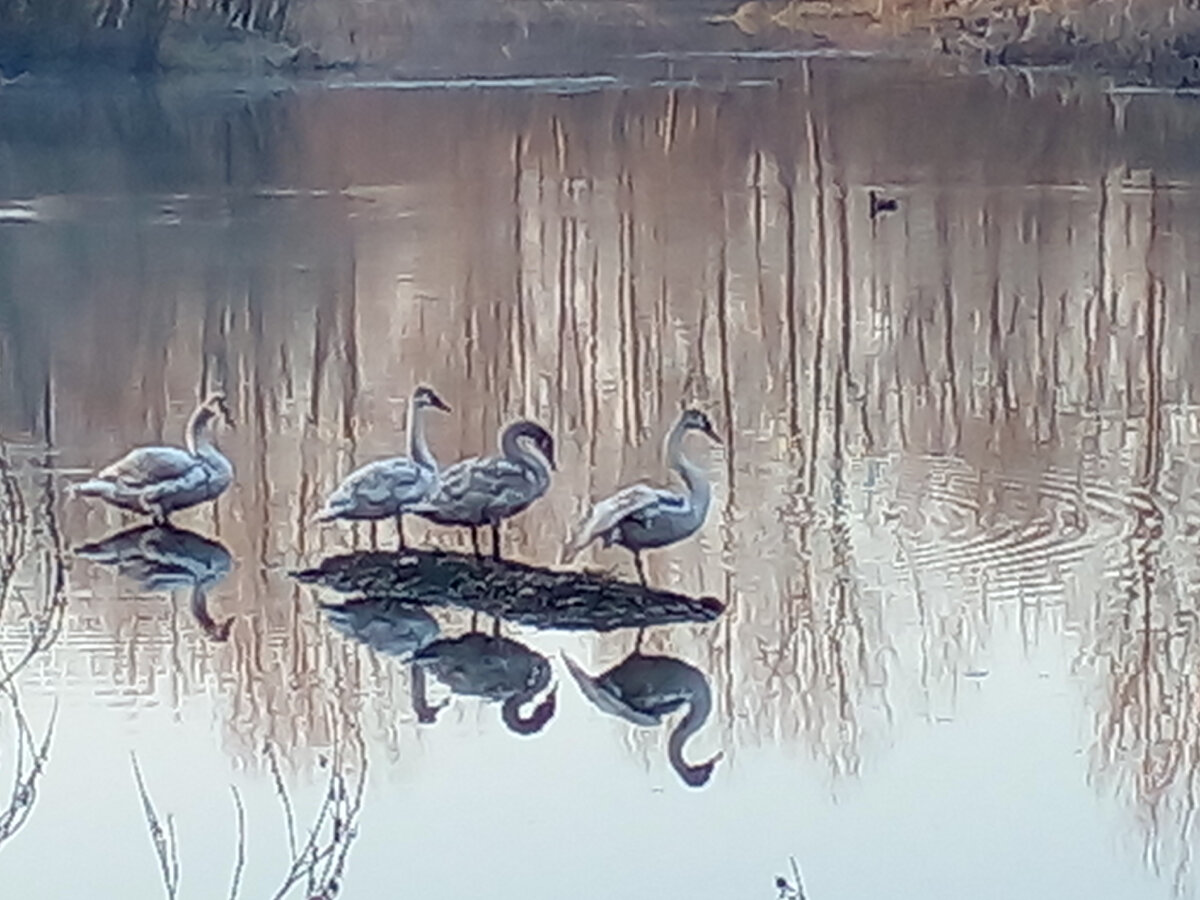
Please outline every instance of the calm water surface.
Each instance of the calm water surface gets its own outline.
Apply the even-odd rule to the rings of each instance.
[[[552,82],[293,85],[273,91],[212,91],[185,84],[73,92],[33,84],[0,88],[0,583],[5,674],[0,702],[0,779],[19,784],[0,820],[0,874],[20,896],[124,898],[165,894],[130,753],[163,829],[176,843],[180,897],[272,897],[298,872],[291,896],[459,898],[775,897],[794,856],[809,898],[1162,898],[1194,895],[1193,834],[1200,762],[1199,364],[1195,360],[1200,108],[1190,98],[1115,95],[1054,78],[936,78],[868,62],[781,60],[681,61],[656,76]],[[666,482],[660,442],[682,402],[707,409],[725,440],[690,445],[715,483],[714,509],[698,537],[648,557],[654,584],[728,605],[716,623],[650,628],[642,649],[689,662],[711,686],[712,714],[684,751],[691,761],[723,753],[707,786],[688,788],[666,762],[669,729],[632,726],[593,707],[565,667],[563,652],[598,673],[632,652],[636,632],[566,632],[504,624],[503,635],[550,662],[551,718],[533,734],[513,733],[496,702],[458,695],[428,677],[425,716],[406,657],[347,637],[318,606],[338,598],[288,574],[372,541],[367,526],[310,524],[324,496],[353,466],[400,450],[408,395],[416,382],[433,384],[455,411],[430,417],[432,449],[445,461],[491,449],[503,421],[530,415],[557,435],[560,463],[549,495],[508,527],[506,552],[523,562],[556,566],[564,537],[589,500],[639,477]],[[226,389],[237,421],[219,440],[238,468],[237,484],[217,503],[176,517],[184,533],[161,537],[169,572],[121,571],[71,551],[136,524],[122,513],[65,494],[69,483],[141,442],[176,442],[197,396]],[[469,632],[469,612],[438,609],[414,641]],[[466,549],[466,535],[412,521],[409,536],[429,546]],[[634,578],[627,553],[592,549],[580,564]],[[871,217],[870,188],[898,198],[898,210]]]

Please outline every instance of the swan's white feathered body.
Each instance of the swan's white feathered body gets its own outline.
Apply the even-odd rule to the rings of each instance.
[[[714,440],[719,440],[708,417],[702,411],[686,409],[671,431],[666,444],[666,456],[671,467],[680,475],[687,489],[682,493],[653,487],[642,483],[631,485],[596,503],[566,550],[566,559],[570,560],[589,544],[599,539],[606,546],[616,543],[629,549],[635,554],[640,576],[642,574],[640,556],[642,550],[666,546],[685,539],[699,530],[706,518],[711,501],[711,488],[702,470],[687,459],[682,450],[683,437],[690,430],[700,431]]]
[[[418,385],[411,398],[408,414],[409,457],[397,457],[372,462],[354,471],[333,491],[316,517],[317,522],[338,519],[354,520],[373,520],[399,517],[425,498],[438,481],[438,465],[426,443],[422,410],[432,408],[449,411],[449,407],[429,388]]]

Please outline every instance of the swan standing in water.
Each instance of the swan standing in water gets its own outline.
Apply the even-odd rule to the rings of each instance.
[[[517,515],[546,493],[550,482],[550,472],[555,466],[553,437],[539,424],[521,419],[505,427],[499,438],[502,455],[464,460],[446,469],[424,502],[412,507],[411,511],[438,524],[471,527],[474,552],[479,555],[478,528],[490,524],[492,533],[492,557],[497,560],[501,557],[500,524],[502,520]]]
[[[707,783],[723,754],[719,753],[704,763],[693,765],[684,761],[683,748],[689,738],[703,726],[711,711],[711,693],[707,678],[699,669],[679,659],[662,656],[650,656],[635,652],[617,665],[598,676],[590,676],[568,656],[563,656],[566,665],[588,699],[602,711],[643,727],[654,727],[663,724],[664,717],[687,704],[688,711],[676,724],[668,737],[668,761],[687,786],[700,787]]]
[[[665,455],[669,466],[679,474],[688,489],[685,494],[654,488],[644,483],[634,484],[595,504],[590,514],[566,549],[565,561],[570,561],[591,542],[599,538],[606,547],[616,543],[632,551],[642,585],[647,583],[640,551],[673,544],[694,534],[705,521],[711,498],[711,488],[702,470],[683,454],[683,439],[689,431],[698,431],[720,444],[720,440],[707,414],[695,409],[685,409],[667,437]]]
[[[450,408],[433,390],[425,386],[417,386],[409,403],[407,427],[410,445],[410,457],[398,457],[372,462],[352,472],[331,494],[315,520],[321,522],[338,519],[353,520],[372,520],[396,518],[399,549],[405,549],[403,516],[413,505],[423,500],[437,482],[438,466],[426,442],[423,411],[430,408],[449,412]]]
[[[89,480],[74,486],[73,494],[99,498],[118,507],[151,516],[155,524],[167,524],[172,512],[217,499],[233,481],[233,464],[213,445],[211,431],[214,420],[220,415],[227,424],[233,424],[223,394],[217,393],[210,396],[191,414],[186,429],[186,449],[158,446],[136,448]]]

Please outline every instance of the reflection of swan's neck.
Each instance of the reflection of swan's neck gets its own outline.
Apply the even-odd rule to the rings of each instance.
[[[227,641],[233,620],[233,616],[219,623],[212,618],[207,608],[207,597],[204,587],[198,582],[193,588],[190,606],[192,614],[206,635],[212,640],[218,642]]]
[[[423,724],[431,724],[435,722],[442,706],[430,706],[427,699],[426,680],[424,666],[415,662],[411,667],[411,688],[413,708],[419,722]]]
[[[680,475],[687,487],[692,509],[699,513],[701,520],[706,515],[711,495],[710,484],[702,469],[688,459],[683,450],[683,440],[688,430],[681,419],[672,429],[667,440],[665,453],[668,465]]]
[[[410,458],[423,468],[437,470],[437,463],[428,446],[425,433],[423,408],[418,405],[415,397],[410,401],[407,425],[410,443]]]
[[[689,786],[698,787],[707,782],[720,755],[702,764],[690,765],[683,759],[683,748],[688,739],[703,726],[711,711],[711,694],[706,681],[701,680],[695,687],[688,705],[687,712],[671,732],[668,742],[668,758],[672,767]]]
[[[501,717],[507,727],[516,734],[529,735],[539,732],[553,716],[556,709],[556,691],[552,690],[542,702],[537,705],[527,717],[521,715],[521,707],[530,701],[549,684],[551,673],[548,665],[535,681],[520,692],[507,698],[501,706]]]

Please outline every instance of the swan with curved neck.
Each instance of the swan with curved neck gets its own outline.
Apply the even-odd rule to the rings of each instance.
[[[499,436],[501,455],[463,460],[443,472],[436,486],[423,503],[413,507],[412,511],[438,524],[471,527],[474,552],[479,555],[478,529],[486,524],[492,528],[492,558],[500,559],[500,523],[526,509],[548,490],[554,463],[554,439],[540,424],[527,420],[520,420],[507,426]]]
[[[158,446],[136,448],[117,461],[104,468],[91,479],[73,487],[73,494],[98,498],[118,507],[151,516],[156,524],[166,524],[173,512],[216,499],[229,487],[233,479],[233,466],[213,442],[212,425],[221,417],[228,425],[231,421],[224,394],[217,393],[210,396],[193,411],[185,429],[185,448]]]
[[[602,711],[643,727],[662,726],[666,716],[686,705],[688,710],[676,723],[668,736],[667,749],[668,761],[684,783],[692,787],[700,787],[707,783],[723,754],[719,753],[701,764],[689,764],[682,753],[688,741],[707,721],[712,709],[711,692],[707,677],[696,667],[673,657],[643,655],[636,651],[623,661],[598,676],[590,676],[573,660],[564,654],[566,665],[587,698]]]
[[[501,719],[510,730],[520,735],[532,735],[542,730],[556,712],[556,689],[552,689],[527,715],[522,713],[522,707],[531,702],[551,684],[551,666],[545,657],[521,643],[501,636],[471,632],[457,638],[438,640],[421,649],[413,658],[414,707],[421,722],[431,724],[445,704],[431,706],[426,699],[424,676],[426,669],[455,694],[463,696],[477,696],[501,704]]]
[[[716,442],[721,442],[708,416],[700,410],[685,409],[666,438],[665,455],[667,465],[680,476],[686,488],[684,494],[655,488],[643,483],[631,485],[596,503],[574,537],[567,546],[565,557],[568,562],[592,542],[599,539],[606,547],[615,543],[625,547],[633,553],[638,575],[644,585],[646,580],[641,554],[643,550],[666,546],[685,539],[699,530],[707,515],[711,499],[711,487],[702,469],[684,454],[684,439],[689,432],[698,431]]]
[[[398,457],[372,462],[354,471],[334,490],[314,520],[321,522],[335,520],[375,520],[391,518],[396,519],[399,548],[405,548],[403,516],[413,505],[422,501],[436,484],[438,476],[438,465],[428,446],[425,431],[424,409],[436,409],[447,412],[451,409],[430,387],[418,386],[412,394],[407,413],[407,427],[410,457]]]

